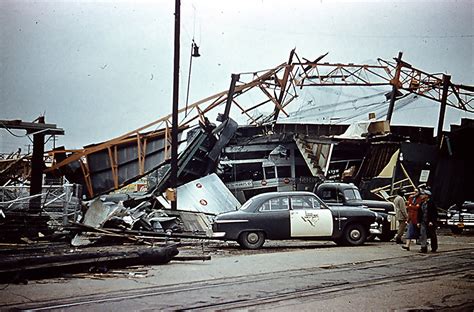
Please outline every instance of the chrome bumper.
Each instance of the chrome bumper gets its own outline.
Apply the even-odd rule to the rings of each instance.
[[[382,234],[382,225],[377,223],[377,222],[373,223],[372,223],[370,227],[370,234],[373,234],[378,235]]]
[[[214,238],[224,238],[226,234],[226,232],[213,232],[211,237]]]

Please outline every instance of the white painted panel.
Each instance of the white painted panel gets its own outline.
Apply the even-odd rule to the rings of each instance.
[[[290,210],[290,219],[291,237],[310,237],[331,236],[333,229],[333,223],[332,214],[329,209],[299,209],[295,210]]]

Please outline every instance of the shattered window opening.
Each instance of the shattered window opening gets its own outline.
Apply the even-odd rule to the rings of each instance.
[[[264,167],[265,179],[271,179],[276,178],[276,173],[275,166],[271,166],[269,167]]]

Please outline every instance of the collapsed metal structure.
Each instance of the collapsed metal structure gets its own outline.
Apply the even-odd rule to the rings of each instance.
[[[232,75],[229,89],[200,100],[178,111],[180,117],[179,132],[182,134],[198,122],[201,127],[191,135],[186,148],[180,155],[180,171],[179,184],[183,184],[215,170],[221,150],[237,131],[237,123],[230,118],[231,108],[241,116],[245,117],[251,126],[274,126],[280,114],[289,116],[288,107],[298,96],[298,90],[310,87],[339,86],[392,86],[387,118],[389,121],[400,90],[416,94],[441,103],[438,131],[438,139],[440,140],[446,105],[474,113],[474,87],[466,86],[452,83],[449,76],[442,74],[429,74],[401,60],[401,53],[392,61],[378,60],[379,65],[367,65],[323,63],[322,61],[327,54],[321,56],[312,61],[300,58],[293,49],[287,62],[267,70]],[[82,184],[89,198],[115,190],[169,163],[171,144],[170,114],[140,128],[108,141],[78,150],[55,150],[48,153],[55,157],[56,163],[45,172],[65,175],[72,182]],[[208,119],[216,108],[225,106],[217,120],[222,124],[216,127]],[[167,171],[158,186],[158,191],[163,191],[167,184]],[[273,111],[269,114],[262,113],[261,109],[271,107]],[[191,161],[201,165],[189,165]]]

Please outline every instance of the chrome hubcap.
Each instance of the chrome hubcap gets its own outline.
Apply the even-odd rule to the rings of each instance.
[[[361,233],[357,230],[355,229],[351,231],[350,234],[351,239],[356,240],[360,239],[361,235]]]
[[[258,234],[254,233],[249,233],[247,236],[247,238],[248,242],[254,244],[258,241],[259,237]]]

